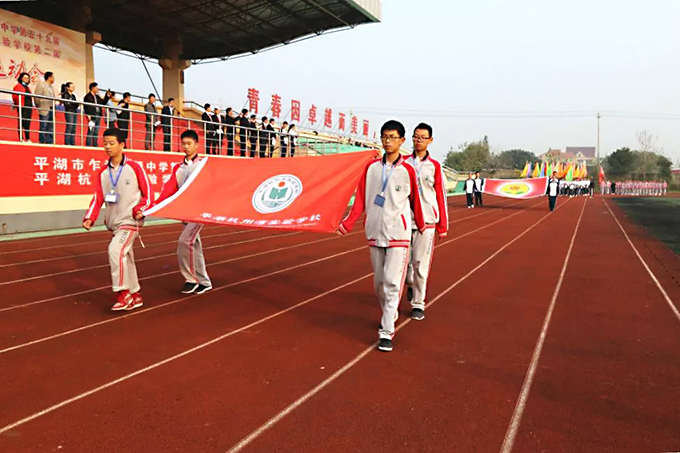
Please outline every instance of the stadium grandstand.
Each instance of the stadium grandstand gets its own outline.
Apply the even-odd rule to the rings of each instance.
[[[157,151],[179,151],[179,134],[186,129],[196,130],[213,149],[212,154],[248,157],[277,157],[342,153],[376,147],[376,142],[367,133],[341,134],[334,130],[318,130],[298,124],[295,131],[277,125],[268,129],[257,120],[238,121],[240,112],[233,112],[234,125],[225,114],[207,116],[203,106],[213,100],[186,100],[184,94],[185,70],[193,65],[244,57],[314,37],[381,21],[381,0],[212,0],[153,0],[137,1],[93,0],[45,0],[38,2],[3,2],[0,12],[0,37],[6,50],[0,58],[0,140],[7,155],[21,155],[24,159],[15,171],[32,172],[34,187],[8,186],[0,194],[1,234],[71,227],[80,224],[83,209],[92,192],[90,179],[100,157],[101,136],[107,127],[114,126],[125,130],[127,148],[136,153],[136,159],[150,159],[146,167],[155,191],[166,178],[171,160],[165,157],[159,161]],[[95,46],[140,58],[145,63],[156,63],[163,69],[162,93],[157,90],[152,101],[138,93],[125,93],[125,87],[96,87],[91,98],[64,98],[63,81],[72,80],[78,93],[86,93],[95,76],[93,50]],[[60,75],[48,91],[44,90],[44,77],[48,70]],[[17,81],[23,72],[28,74],[26,88]],[[110,21],[111,16],[127,17],[125,21]],[[244,100],[233,99],[235,106]],[[87,162],[92,164],[88,174]]]

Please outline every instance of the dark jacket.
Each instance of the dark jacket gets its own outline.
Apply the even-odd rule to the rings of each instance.
[[[78,109],[79,105],[77,102],[71,102],[76,100],[75,94],[69,93],[64,91],[61,96],[64,100],[62,103],[64,106],[66,112],[72,113],[76,113]]]
[[[94,95],[89,91],[84,97],[83,101],[86,103],[102,105],[106,103],[105,99]],[[84,113],[88,116],[102,116],[102,108],[97,106],[89,105],[84,105]]]
[[[161,124],[170,126],[171,122],[171,118],[167,117],[173,114],[171,111],[170,106],[167,105],[162,108],[161,113],[163,115],[168,115],[166,116],[162,116],[160,122],[161,120]],[[176,108],[175,111],[176,113]]]

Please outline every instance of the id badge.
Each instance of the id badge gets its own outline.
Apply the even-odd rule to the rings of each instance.
[[[119,198],[119,194],[117,193],[110,193],[105,196],[105,202],[113,204],[115,204],[117,203]]]
[[[385,199],[385,197],[379,194],[377,194],[375,199],[374,201],[375,205],[379,206],[380,207],[384,207]]]

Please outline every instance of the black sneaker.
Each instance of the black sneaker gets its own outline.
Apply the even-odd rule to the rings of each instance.
[[[190,294],[196,291],[196,290],[199,286],[199,284],[197,283],[186,282],[183,287],[181,291],[181,293],[186,294]]]
[[[414,320],[419,321],[424,319],[424,310],[419,308],[413,308],[411,314],[411,318]]]
[[[414,296],[413,288],[410,286],[408,286],[407,291],[407,299],[410,303],[413,300]]]
[[[384,338],[379,340],[378,346],[378,350],[386,352],[388,352],[392,351],[392,341],[389,339]]]
[[[201,285],[199,284],[194,292],[196,294],[202,294],[212,289],[212,286],[208,285],[208,286]]]

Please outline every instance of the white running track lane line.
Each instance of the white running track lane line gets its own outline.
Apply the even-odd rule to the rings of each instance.
[[[0,264],[0,268],[18,266],[45,262],[56,261],[64,259],[70,259],[103,254],[103,249],[98,249],[97,251],[74,255],[68,255],[28,261],[21,261],[13,263]],[[247,232],[256,232],[257,230],[252,229],[250,230],[244,230],[236,232],[222,233],[202,236],[201,240],[215,237],[228,236],[236,234],[241,234]],[[176,244],[178,239],[173,239],[175,240],[156,243],[146,243],[144,248],[148,249],[163,245]],[[110,238],[106,241],[96,242],[102,246],[103,246],[110,242]],[[181,232],[172,232],[179,236]],[[151,235],[144,234],[144,239]]]
[[[336,380],[353,367],[370,353],[376,350],[377,341],[361,352],[353,359],[308,392],[281,411],[258,428],[245,437],[235,445],[228,450],[228,453],[234,453],[239,452],[255,440],[262,434],[318,393]],[[518,240],[551,215],[553,213],[548,213],[513,239],[501,247],[481,263],[435,297],[426,305],[425,310],[430,309],[437,301],[472,275],[508,247]],[[395,333],[402,329],[413,320],[408,317],[405,321],[395,328]],[[569,201],[569,200],[556,207],[555,212]],[[444,244],[439,244],[438,247]]]
[[[25,418],[0,428],[0,435],[19,426],[93,394],[163,365],[209,346],[238,333],[251,328],[309,303],[374,275],[370,273],[287,308],[238,329],[229,332],[221,336],[139,370],[63,401],[31,415]],[[251,281],[264,278],[296,268],[323,261],[359,250],[363,250],[367,246],[363,245],[361,247],[290,268],[277,271],[248,280]],[[450,243],[520,214],[527,211],[522,210],[465,234],[440,243],[437,247]],[[108,320],[97,324],[98,325],[108,323],[180,301],[199,296],[195,295],[145,310],[135,311],[125,316]],[[520,237],[525,234],[544,219],[547,215],[523,232]],[[213,291],[222,290],[234,284],[213,289]],[[409,319],[395,330],[398,330],[411,320]],[[85,330],[81,328],[74,331]],[[446,290],[451,290],[453,286]],[[41,342],[46,340],[38,340]]]
[[[623,233],[626,239],[654,282],[668,304],[675,316],[680,322],[680,311],[678,308],[673,302],[655,275],[649,267],[629,237],[627,233],[612,210],[610,208],[605,199],[601,199]]]
[[[30,281],[84,271],[89,271],[101,268],[107,268],[111,265],[106,264],[91,266],[84,268],[78,268],[57,272],[18,279],[4,282],[0,282],[0,286],[2,286]],[[290,232],[290,233],[265,236],[247,240],[216,245],[207,247],[203,247],[203,250],[228,247],[261,241],[274,238],[278,238],[301,234],[300,232]],[[178,253],[176,252],[135,259],[135,264],[141,262],[174,256]],[[103,254],[106,252],[100,251],[96,254]],[[172,241],[175,243],[178,241]]]
[[[65,336],[112,322],[132,316],[167,306],[173,305],[201,295],[195,294],[176,299],[166,303],[156,306],[134,311],[126,315],[101,321],[39,339],[17,345],[0,350],[1,354],[20,349],[47,341]],[[359,250],[366,246],[362,246],[343,253],[319,260],[313,261],[256,277],[231,283],[220,287],[214,288],[212,292],[217,291],[281,273],[293,269],[322,261],[347,253]],[[511,215],[500,219],[485,226],[443,242],[438,245],[437,247],[457,240],[487,228],[495,224],[508,219],[526,211],[519,211]],[[310,243],[326,241],[332,239],[340,239],[339,235],[311,242]],[[273,252],[273,251],[262,252],[251,256],[260,255]],[[343,237],[359,233],[355,232]],[[176,273],[176,271],[167,273],[169,274]]]
[[[111,232],[106,230],[102,230],[104,231],[76,233],[77,234],[88,234],[95,235],[109,233],[102,240],[98,240],[55,245],[51,246],[28,249],[22,249],[0,252],[0,255],[5,255],[28,252],[54,249],[68,247],[96,244],[104,244],[110,241]],[[145,237],[150,237],[181,233],[181,229],[166,232],[145,234]],[[40,240],[54,240],[64,236],[47,236],[49,237],[36,238]],[[251,229],[247,229],[228,233],[229,234],[239,234],[250,231],[254,231]],[[208,228],[211,230],[228,226],[223,226]],[[153,226],[152,225],[149,229],[158,228]],[[157,227],[169,226],[167,225],[162,225]],[[177,223],[176,225],[181,225],[181,223]],[[11,243],[9,240],[7,243]],[[22,240],[17,241],[21,242]]]
[[[542,326],[519,396],[501,448],[501,453],[510,453],[513,449],[515,440],[521,423],[523,414],[525,410],[531,388],[536,372],[551,320],[555,305],[561,289],[572,251],[582,219],[588,199],[586,198],[573,233],[569,247]]]
[[[77,296],[110,288],[110,285],[87,289],[86,290],[31,302],[15,305],[8,307],[0,308],[0,312],[8,311],[18,309],[75,296]],[[330,237],[318,240],[275,249],[271,249],[264,252],[236,257],[222,261],[214,262],[207,264],[208,267],[227,263],[249,258],[260,256],[267,254],[299,247],[300,246],[308,245],[325,241],[338,239],[341,237],[335,236]],[[500,210],[500,209],[488,210],[481,213],[464,217],[448,223],[450,224],[459,223],[463,221]],[[140,281],[179,273],[179,270],[172,271],[143,277],[139,278]],[[360,233],[357,231],[344,236],[350,236]],[[516,203],[511,203],[509,206]]]

